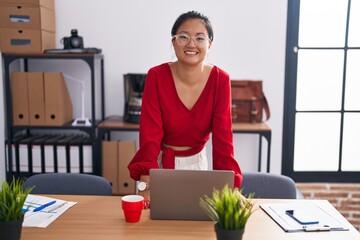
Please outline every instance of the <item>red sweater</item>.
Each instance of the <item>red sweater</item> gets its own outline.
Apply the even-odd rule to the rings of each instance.
[[[189,110],[182,102],[177,94],[174,81],[170,67],[168,63],[164,63],[149,70],[146,78],[142,101],[140,127],[140,146],[138,151],[128,166],[130,172],[130,176],[135,180],[139,180],[141,175],[148,175],[151,168],[159,168],[157,161],[161,149],[162,143],[173,146],[191,146],[196,152],[186,152],[170,151],[177,156],[184,156],[197,153],[202,150],[212,133],[213,157],[213,170],[233,170],[235,173],[235,187],[240,187],[242,181],[242,177],[240,168],[234,157],[233,139],[231,113],[231,92],[229,75],[226,72],[215,66],[212,69],[208,80],[201,94],[193,107]],[[163,164],[164,168],[174,168],[174,163],[168,165],[163,158]]]

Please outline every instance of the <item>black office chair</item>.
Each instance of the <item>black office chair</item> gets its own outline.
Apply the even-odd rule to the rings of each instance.
[[[35,186],[31,193],[34,194],[52,194],[75,195],[99,195],[108,196],[112,195],[112,187],[109,181],[102,177],[94,175],[87,174],[73,173],[45,173],[41,174],[38,174],[28,177],[24,185],[24,189],[30,187]]]
[[[243,172],[243,181],[241,187],[239,187],[243,189],[243,195],[247,196],[251,193],[255,193],[254,198],[261,198],[284,199],[294,199],[298,198],[298,192],[294,181],[290,178],[286,176],[277,174],[257,172]]]

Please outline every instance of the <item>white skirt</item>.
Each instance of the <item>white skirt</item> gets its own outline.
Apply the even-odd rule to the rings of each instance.
[[[206,147],[204,147],[200,152],[194,155],[190,156],[182,157],[184,156],[175,156],[175,169],[188,170],[208,170],[208,163],[206,155]],[[162,152],[161,150],[158,159],[159,168],[163,168],[162,163]]]

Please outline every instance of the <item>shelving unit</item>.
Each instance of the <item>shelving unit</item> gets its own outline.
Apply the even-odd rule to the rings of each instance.
[[[105,119],[104,83],[104,59],[102,54],[6,54],[2,54],[3,61],[4,83],[5,115],[5,125],[6,137],[5,141],[6,149],[6,157],[8,164],[6,167],[6,177],[9,181],[13,175],[27,176],[30,174],[26,172],[14,172],[12,168],[13,153],[12,150],[13,139],[16,134],[22,132],[29,134],[35,131],[53,131],[63,133],[79,132],[84,133],[89,137],[92,148],[92,158],[93,174],[98,173],[99,166],[101,166],[100,159],[97,158],[96,132],[98,124]],[[84,62],[88,65],[90,72],[90,76],[91,85],[90,89],[91,103],[91,114],[90,118],[91,122],[91,126],[72,126],[71,122],[59,127],[55,126],[14,126],[13,123],[11,85],[11,81],[10,76],[12,71],[15,71],[13,64],[17,67],[16,71],[32,72],[29,66],[32,60],[44,60],[48,61],[59,60],[69,61],[80,60]],[[43,71],[47,71],[46,67],[44,67]],[[77,67],[75,63],[73,67]]]

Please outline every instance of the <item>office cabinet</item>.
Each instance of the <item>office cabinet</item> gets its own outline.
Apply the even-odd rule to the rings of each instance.
[[[45,151],[47,146],[54,146],[59,142],[67,147],[70,156],[70,151],[71,139],[68,143],[63,139],[72,136],[83,140],[76,141],[76,145],[81,151],[78,156],[84,157],[89,155],[92,159],[90,164],[88,159],[84,162],[79,163],[80,168],[76,171],[96,174],[101,164],[96,156],[97,149],[96,142],[96,137],[97,125],[104,120],[105,112],[104,105],[104,60],[103,55],[99,54],[16,54],[2,53],[3,62],[5,113],[6,175],[8,181],[13,175],[18,176],[25,177],[33,174],[32,167],[33,163],[30,159],[24,167],[24,157],[20,162],[19,155],[19,147],[22,142],[21,138],[29,138],[26,143],[28,148],[32,148],[33,145],[42,146],[42,159],[36,159],[36,172],[45,172],[49,171],[60,172],[57,168],[58,162],[54,162],[53,166],[49,167],[47,163],[49,157],[45,160],[45,155],[57,157],[53,154]],[[89,125],[82,125],[80,120],[74,127],[71,120],[62,126],[54,126],[38,124],[31,125],[29,121],[22,121],[20,125],[14,118],[13,98],[21,102],[23,95],[12,96],[15,94],[12,84],[12,73],[17,72],[61,72],[66,76],[71,72],[77,72],[78,64],[82,65],[82,69],[89,70],[87,74],[88,78],[75,77],[67,76],[74,79],[72,86],[78,86],[70,89],[77,98],[74,102],[83,101],[80,108],[82,113],[86,112],[89,119]],[[66,173],[72,170],[71,166],[65,166]],[[43,142],[35,141],[36,137],[41,138],[45,138]],[[73,118],[79,117],[79,111]],[[64,162],[69,164],[70,160],[68,159]],[[60,138],[52,142],[49,140]],[[27,84],[32,84],[30,79]],[[16,83],[20,84],[23,82],[19,81]],[[35,136],[34,140],[30,136]],[[33,158],[29,154],[27,157]],[[89,169],[89,164],[93,166]]]

